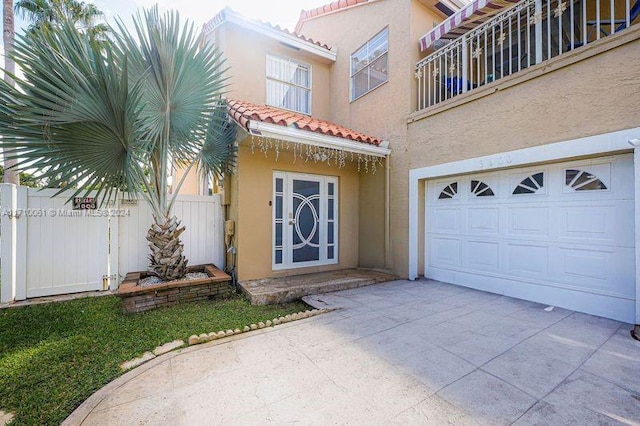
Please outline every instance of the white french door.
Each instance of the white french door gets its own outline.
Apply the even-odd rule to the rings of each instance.
[[[273,185],[273,238],[272,265],[274,270],[332,264],[338,263],[338,181],[336,177],[280,172],[274,172]]]

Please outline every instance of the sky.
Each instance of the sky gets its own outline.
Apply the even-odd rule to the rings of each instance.
[[[86,0],[85,1],[94,3],[105,15],[107,22],[112,22],[114,18],[118,16],[122,17],[126,24],[129,24],[131,15],[140,7],[150,7],[157,3],[161,10],[177,9],[182,19],[188,19],[193,22],[199,27],[212,18],[221,10],[226,7],[230,7],[235,11],[248,17],[272,23],[293,30],[302,9],[310,9],[330,2],[330,0],[201,0]],[[16,31],[29,25],[16,15]]]
[[[332,2],[330,0],[185,0],[84,0],[96,5],[104,14],[107,22],[112,24],[117,16],[122,18],[126,25],[130,25],[131,17],[138,8],[147,8],[157,4],[163,10],[177,9],[182,19],[187,19],[193,22],[198,28],[211,19],[221,10],[226,7],[231,7],[234,11],[251,18],[269,22],[293,30],[297,22],[301,10],[307,10]],[[27,27],[27,23],[17,14],[15,18],[16,33]],[[0,58],[3,58],[3,46],[0,39]],[[0,60],[0,69],[4,66],[3,60]],[[2,74],[0,70],[0,79]]]
[[[132,15],[138,7],[150,7],[157,3],[162,10],[177,9],[183,17],[191,20],[200,26],[213,17],[223,8],[229,6],[235,11],[246,16],[280,25],[293,30],[302,9],[310,9],[330,2],[330,0],[206,0],[106,0],[93,0],[98,7],[109,16],[115,15],[128,16]]]

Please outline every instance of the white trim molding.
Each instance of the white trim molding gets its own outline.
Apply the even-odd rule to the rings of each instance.
[[[388,142],[384,141],[378,146],[359,142],[355,142],[342,138],[320,134],[312,132],[274,124],[250,120],[248,124],[249,133],[253,135],[282,140],[305,145],[317,146],[330,149],[335,149],[354,153],[379,157],[387,157],[392,151],[386,147]]]
[[[334,176],[278,171],[273,171],[272,220],[272,247],[271,254],[273,271],[297,269],[317,266],[334,265],[339,263],[339,218],[340,214],[339,191],[339,179]],[[298,213],[294,207],[294,198],[299,198],[302,194],[294,194],[294,184],[295,180],[302,181],[307,180],[319,184],[319,191],[317,195],[319,200],[318,221],[318,260],[299,262],[294,261],[295,246],[293,234],[301,231],[295,225],[296,232],[291,226],[296,224]],[[282,227],[281,246],[276,245],[277,227],[280,223]],[[333,242],[329,241],[329,223],[333,224]],[[278,197],[281,197],[281,217],[277,217]],[[282,191],[277,191],[277,179],[282,180]],[[330,219],[329,200],[333,200],[333,211]],[[281,263],[276,263],[277,251],[281,252]],[[333,247],[333,257],[329,258],[328,253],[328,247]],[[329,185],[333,185],[333,194],[329,195]],[[299,237],[303,240],[302,246],[307,245],[302,236]]]
[[[280,30],[270,25],[256,20],[250,19],[235,12],[231,9],[227,7],[218,14],[222,14],[222,20],[217,16],[204,25],[203,34],[207,35],[212,32],[226,22],[232,23],[241,27],[271,38],[295,49],[305,52],[314,56],[323,62],[328,63],[334,63],[337,59],[337,52],[333,49],[330,50],[310,41],[305,40],[297,35]]]
[[[635,252],[636,268],[635,272],[636,276],[636,297],[635,324],[640,326],[640,135],[635,135],[638,136],[628,140],[629,145],[634,148],[634,163],[635,203]]]
[[[3,213],[0,219],[2,237],[0,246],[1,272],[1,278],[2,284],[0,296],[0,303],[7,303],[15,300],[17,291],[17,244],[17,213],[18,209],[17,198],[17,186],[13,184],[0,184],[0,189]]]
[[[266,95],[266,100],[265,104],[279,108],[295,112],[309,116],[312,116],[313,94],[312,88],[313,74],[313,68],[311,64],[306,62],[301,61],[292,57],[267,52],[266,55],[265,85]],[[294,89],[300,89],[309,93],[304,111],[283,105],[279,105],[275,98],[282,99],[282,96],[269,96],[278,92],[276,91],[270,91],[270,82]],[[306,69],[308,76],[307,80],[308,85],[304,86],[282,78],[282,76],[272,75],[269,74],[269,69],[275,65],[273,63],[282,65],[284,63],[288,65],[292,64],[300,68]],[[297,74],[297,70],[296,72],[292,74]]]
[[[636,293],[635,302],[635,322],[640,325],[640,139],[640,127],[625,130],[528,148],[479,157],[409,170],[409,280],[415,280],[418,276],[418,268],[419,256],[418,246],[420,218],[419,213],[419,203],[420,199],[419,188],[420,182],[429,179],[475,172],[480,171],[487,171],[518,167],[540,163],[562,161],[574,158],[604,155],[620,152],[629,152],[632,148],[634,152],[634,164],[635,186],[634,190],[635,204]]]

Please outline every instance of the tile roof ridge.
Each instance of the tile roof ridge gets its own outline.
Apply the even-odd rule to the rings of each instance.
[[[297,112],[281,108],[271,106],[254,104],[248,101],[231,99],[227,99],[229,114],[236,122],[246,129],[248,129],[248,122],[252,120],[288,127],[295,128],[302,131],[306,131],[345,139],[372,145],[378,146],[382,143],[381,139],[370,136],[329,121],[316,118]]]
[[[300,31],[302,25],[304,21],[323,15],[334,12],[353,7],[373,0],[338,0],[307,10],[301,10],[298,21],[295,27],[295,31]]]

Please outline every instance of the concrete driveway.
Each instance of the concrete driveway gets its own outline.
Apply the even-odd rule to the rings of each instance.
[[[640,343],[629,338],[630,325],[557,308],[545,310],[547,306],[431,281],[399,281],[314,297],[317,303],[342,309],[323,315],[198,346],[162,356],[116,380],[93,396],[68,419],[69,424],[101,425],[110,424],[265,424],[269,423],[332,424],[555,424],[640,424]]]

